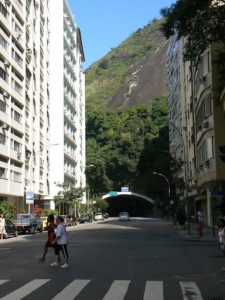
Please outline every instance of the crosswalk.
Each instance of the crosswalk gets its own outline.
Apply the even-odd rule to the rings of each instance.
[[[27,283],[3,296],[0,300],[18,300],[29,297],[25,299],[32,299],[32,293],[36,291],[40,288],[44,286],[44,284],[47,289],[47,284],[53,280],[51,279],[35,279],[28,282]],[[57,294],[53,296],[54,297],[48,300],[73,300],[83,292],[88,286],[92,281],[89,279],[75,279],[67,285]],[[107,292],[102,296],[101,300],[118,300],[129,299],[126,296],[132,283],[130,280],[114,280],[108,288]],[[145,287],[143,291],[143,297],[136,300],[163,300],[167,298],[164,295],[164,286],[163,281],[145,281]],[[183,300],[203,300],[202,295],[198,286],[195,282],[189,281],[178,281],[181,296]],[[0,293],[1,291],[1,287],[10,282],[10,279],[2,279],[0,282]],[[94,299],[94,291],[92,291],[92,299]]]

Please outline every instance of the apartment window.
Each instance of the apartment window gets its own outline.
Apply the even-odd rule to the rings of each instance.
[[[206,142],[207,148],[207,157],[208,159],[213,158],[214,154],[213,141],[213,136],[208,138],[207,138]]]
[[[207,117],[212,114],[212,96],[210,92],[208,95],[206,95],[202,102],[198,111],[196,115],[196,124],[198,130],[202,124],[203,120]]]
[[[6,143],[7,137],[1,133],[0,134],[0,144],[5,145]]]
[[[15,80],[15,86],[14,87],[17,92],[21,95],[22,95],[22,93],[23,89],[21,85],[19,85]]]
[[[18,112],[13,109],[11,109],[11,118],[12,118],[19,123],[21,123],[21,116]]]
[[[0,167],[0,178],[2,179],[6,179],[7,177],[7,170],[4,168]]]
[[[1,78],[8,83],[8,75],[6,71],[0,67],[0,78]]]
[[[19,56],[17,52],[15,52],[14,58],[18,65],[21,67],[23,66],[23,59]]]
[[[4,112],[5,114],[6,112],[6,103],[4,103],[1,99],[0,101],[0,111]]]
[[[0,11],[2,15],[6,18],[7,18],[7,10],[2,4],[1,2],[0,4]]]
[[[18,142],[12,139],[11,138],[10,144],[10,148],[15,151],[20,152],[21,152],[21,144]]]
[[[8,44],[4,37],[0,34],[0,44],[6,51],[8,47]]]
[[[22,182],[21,179],[21,173],[11,170],[10,173],[10,179],[13,181],[18,182]]]

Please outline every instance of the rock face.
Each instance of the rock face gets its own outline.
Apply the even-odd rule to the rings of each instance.
[[[156,97],[167,94],[167,80],[166,53],[168,44],[160,30],[162,19],[148,24],[143,29],[139,29],[126,40],[116,48],[112,49],[108,54],[98,61],[93,64],[86,72],[86,96],[87,110],[94,110],[97,106],[100,111],[102,107],[117,108],[124,108],[133,106],[139,104],[150,104]]]
[[[112,99],[109,103],[109,107],[128,107],[139,104],[147,103],[151,103],[153,99],[159,96],[163,95],[167,93],[167,77],[166,58],[167,44],[161,48],[157,49],[154,54],[147,57],[133,66],[132,66],[129,74],[127,75],[125,80],[119,91]]]

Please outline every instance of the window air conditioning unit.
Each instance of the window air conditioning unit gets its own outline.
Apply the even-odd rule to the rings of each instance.
[[[5,5],[10,6],[11,2],[10,0],[5,0]]]
[[[17,158],[20,159],[21,159],[22,152],[21,154],[21,152],[17,152]]]
[[[21,37],[23,35],[20,33],[18,33],[16,37],[17,37],[18,41]]]
[[[26,54],[32,54],[32,49],[30,48],[28,48],[26,52],[28,53]]]
[[[204,76],[200,78],[200,83],[206,83],[207,78],[204,74]]]
[[[9,93],[8,92],[4,92],[3,95],[4,98],[9,98]]]
[[[208,121],[204,121],[202,125],[203,125],[203,128],[207,129],[209,126],[209,122]]]
[[[210,167],[210,161],[208,160],[205,161],[205,166],[208,167]]]
[[[4,66],[8,68],[10,65],[10,64],[6,59],[4,62]]]
[[[3,130],[8,130],[9,129],[9,125],[3,122],[2,121],[1,125],[0,125]]]

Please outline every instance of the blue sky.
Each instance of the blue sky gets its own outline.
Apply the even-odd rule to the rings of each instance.
[[[108,53],[111,49],[116,47],[126,39],[134,32],[138,29],[148,24],[154,17],[160,17],[159,11],[161,7],[170,6],[175,0],[68,0],[69,5],[73,13],[76,22],[81,31],[85,57],[84,70],[93,63]]]

